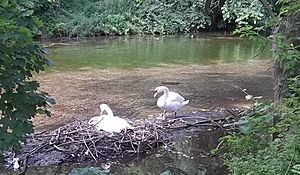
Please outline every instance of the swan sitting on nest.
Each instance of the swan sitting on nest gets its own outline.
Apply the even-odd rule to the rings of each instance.
[[[132,127],[126,120],[121,118],[117,116],[114,116],[112,111],[108,105],[106,104],[101,104],[100,107],[101,113],[100,111],[100,116],[93,117],[89,120],[88,124],[90,125],[94,125],[99,132],[101,130],[112,133],[114,132],[119,133],[123,130],[130,129],[132,129]],[[106,114],[103,113],[106,112]]]
[[[155,92],[154,97],[156,97],[160,92],[164,92],[162,96],[158,98],[157,102],[157,106],[163,110],[164,111],[163,116],[164,119],[164,114],[167,112],[175,112],[175,116],[176,118],[176,113],[180,108],[189,103],[189,100],[185,100],[181,95],[175,92],[169,91],[169,89],[165,86],[159,86],[155,88]]]

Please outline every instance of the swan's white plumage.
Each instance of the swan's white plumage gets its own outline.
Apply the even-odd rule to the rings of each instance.
[[[12,159],[8,160],[7,159],[8,165],[6,165],[8,169],[14,168],[12,169],[15,171],[16,171],[20,168],[19,159],[20,158],[14,158],[11,160]]]
[[[189,100],[185,100],[181,95],[175,92],[169,91],[170,90],[166,87],[164,86],[160,86],[156,88],[155,91],[154,98],[158,93],[163,92],[163,94],[162,96],[158,98],[157,102],[157,106],[163,110],[167,112],[177,112],[180,108],[189,103]]]
[[[19,158],[14,158],[13,161],[13,167],[14,171],[17,171],[20,167],[18,160],[19,162]]]
[[[107,104],[102,104],[100,105],[100,109],[101,111],[100,116],[93,117],[89,120],[88,124],[90,125],[94,125],[96,128],[96,129],[100,131],[101,130],[112,133],[114,132],[119,133],[123,130],[126,129],[132,129],[132,127],[126,120],[121,118],[117,116],[114,116],[112,111]],[[103,114],[105,112],[108,114]]]

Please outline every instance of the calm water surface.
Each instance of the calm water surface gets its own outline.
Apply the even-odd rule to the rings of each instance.
[[[224,62],[242,62],[245,60],[253,58],[259,51],[259,46],[257,42],[230,37],[210,37],[196,36],[192,38],[189,36],[161,36],[157,37],[149,36],[147,37],[104,37],[84,39],[76,41],[68,41],[67,44],[62,43],[63,41],[56,41],[57,43],[49,47],[49,57],[54,63],[50,70],[70,70],[79,69],[102,68],[119,68],[123,69],[140,68],[146,68],[168,64],[206,64]],[[263,59],[270,58],[270,50],[268,46],[256,59]]]
[[[212,149],[216,148],[218,142],[218,138],[224,135],[224,133],[220,131],[212,131],[203,133],[191,135],[185,137],[169,148],[165,148],[151,155],[144,158],[138,158],[135,160],[127,160],[125,164],[113,162],[108,172],[100,167],[102,166],[92,165],[86,166],[82,165],[78,165],[47,167],[29,167],[26,173],[28,175],[38,174],[49,175],[57,174],[82,175],[226,175],[227,171],[218,157],[209,154]],[[10,173],[5,173],[2,175],[7,175]]]

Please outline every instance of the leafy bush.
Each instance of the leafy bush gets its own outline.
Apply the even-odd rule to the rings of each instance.
[[[273,40],[274,76],[276,85],[275,90],[281,89],[285,89],[283,104],[279,103],[278,97],[281,97],[281,91],[276,91],[274,103],[265,103],[255,106],[240,122],[240,132],[229,135],[223,138],[226,142],[228,151],[225,157],[225,164],[228,165],[229,169],[232,174],[264,174],[268,175],[279,174],[300,174],[300,77],[299,73],[300,63],[300,57],[299,46],[296,41],[299,39],[299,7],[299,0],[293,0],[263,1],[274,5],[272,9],[268,9],[274,17],[269,19],[266,26],[263,20],[259,23],[254,22],[260,19],[260,15],[253,10],[259,10],[262,6],[261,1],[241,1],[235,5],[236,0],[228,0],[223,10],[226,18],[237,19],[238,27],[235,33],[237,33],[244,37],[267,39],[259,34],[261,30],[266,30],[268,25],[274,28],[271,39]],[[245,14],[240,13],[240,9],[248,9]],[[247,8],[246,3],[250,6],[254,5],[256,8]],[[247,19],[247,23],[244,23],[241,19]],[[227,15],[235,15],[233,18]],[[287,87],[283,86],[287,83]],[[252,3],[258,3],[257,5]]]
[[[209,17],[204,13],[204,1],[198,1],[184,0],[180,1],[176,0],[169,1],[147,0],[142,3],[137,11],[137,15],[136,15],[138,19],[136,25],[140,28],[143,33],[152,34],[158,33],[159,34],[167,34],[188,32],[195,31],[201,28],[205,28],[205,25],[209,25],[210,21]]]
[[[56,35],[79,36],[91,36],[107,34],[117,34],[121,35],[124,34],[135,33],[131,22],[133,17],[132,10],[136,5],[135,1],[115,0],[106,0],[94,2],[92,1],[86,1],[79,6],[76,2],[78,2],[74,0],[72,1],[68,1],[63,3],[61,9],[61,16],[63,16],[60,21],[57,22],[56,29]]]
[[[2,151],[9,148],[18,149],[21,141],[25,134],[33,131],[33,125],[31,119],[33,117],[38,113],[44,113],[50,115],[48,111],[45,108],[48,98],[46,93],[38,91],[39,84],[35,81],[30,80],[33,72],[39,73],[39,72],[44,70],[44,66],[48,61],[44,56],[44,51],[42,47],[33,41],[34,34],[37,34],[42,23],[36,18],[32,16],[33,10],[26,7],[27,1],[21,1],[22,3],[12,0],[7,0],[0,3],[0,49],[0,101],[0,156]]]
[[[300,159],[300,111],[299,105],[300,101],[300,76],[290,79],[289,87],[290,91],[293,91],[292,95],[286,98],[283,108],[282,108],[280,121],[274,126],[272,124],[272,116],[278,115],[277,111],[273,108],[272,104],[262,104],[254,108],[248,116],[248,121],[245,125],[250,128],[250,132],[246,133],[239,133],[226,136],[223,138],[226,142],[229,150],[226,156],[225,162],[228,166],[232,174],[263,174],[267,175],[280,174],[295,174],[299,173]],[[273,137],[276,132],[276,138]]]
[[[224,6],[221,8],[222,10],[224,20],[234,21],[236,24],[241,25],[255,25],[262,22],[265,18],[265,15],[263,7],[259,0],[247,1],[249,0],[226,0]]]
[[[54,24],[54,32],[56,35],[79,36],[90,36],[106,34],[128,35],[129,34],[167,34],[189,32],[198,30],[210,24],[210,19],[208,15],[204,13],[205,5],[205,1],[179,0],[164,1],[152,0],[137,1],[135,0],[109,0],[93,1],[91,0],[82,2],[81,0],[70,0],[61,2],[60,6],[59,15],[56,22]]]

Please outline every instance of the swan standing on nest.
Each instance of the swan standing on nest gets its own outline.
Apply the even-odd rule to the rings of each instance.
[[[101,130],[112,133],[114,132],[119,133],[123,130],[130,129],[132,129],[132,127],[126,120],[121,118],[117,116],[114,116],[112,111],[108,105],[106,104],[101,104],[100,107],[101,113],[100,111],[100,116],[93,117],[89,120],[88,124],[91,125],[95,125],[96,129],[99,131]],[[106,112],[106,114],[103,113]]]
[[[176,118],[176,113],[180,108],[189,103],[189,100],[185,100],[181,95],[175,92],[169,91],[169,89],[165,86],[159,86],[155,88],[154,98],[155,97],[161,92],[163,92],[163,95],[157,99],[157,106],[164,111],[162,115],[164,120],[164,116],[166,112],[175,112],[175,116]]]

